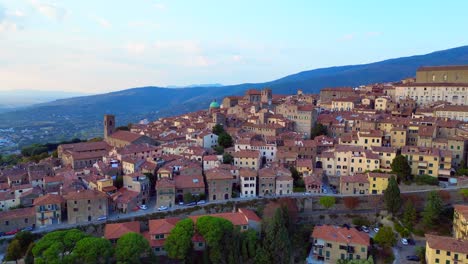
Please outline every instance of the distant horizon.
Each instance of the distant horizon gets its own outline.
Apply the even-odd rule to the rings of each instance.
[[[4,76],[0,90],[28,90],[82,92],[90,94],[105,93],[135,87],[155,86],[162,87],[184,87],[193,84],[221,83],[225,85],[266,82],[303,71],[345,65],[356,65],[432,52],[467,45],[462,26],[468,24],[468,17],[463,13],[468,7],[468,2],[458,2],[456,6],[426,3],[423,7],[414,2],[398,1],[378,3],[368,0],[353,2],[308,1],[302,0],[282,2],[240,0],[232,3],[207,0],[192,2],[177,0],[147,0],[139,2],[106,2],[28,0],[8,1],[0,0],[0,76]],[[439,19],[426,19],[432,17],[440,17],[440,14],[451,14]]]

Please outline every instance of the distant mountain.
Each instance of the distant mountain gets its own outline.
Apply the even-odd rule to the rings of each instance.
[[[28,106],[35,104],[47,102],[59,99],[80,96],[87,95],[83,93],[72,92],[52,91],[28,90],[7,90],[5,91],[0,91],[0,108],[6,109],[11,108],[21,107]]]
[[[194,84],[186,86],[174,86],[176,85],[169,86],[164,87],[166,88],[188,88],[205,87],[221,87],[224,85],[217,83],[213,84]]]
[[[104,113],[115,113],[118,124],[125,124],[145,118],[152,120],[162,116],[172,115],[207,108],[212,99],[220,101],[224,96],[243,94],[246,89],[269,87],[277,94],[287,94],[296,93],[297,89],[301,89],[306,93],[318,93],[322,87],[345,86],[355,86],[372,83],[397,81],[407,77],[414,76],[417,68],[424,65],[453,65],[468,64],[468,46],[434,52],[429,54],[386,60],[369,64],[342,66],[318,69],[296,73],[274,81],[263,83],[246,83],[237,85],[221,86],[196,86],[196,88],[180,88],[176,89],[157,87],[147,87],[135,88],[103,94],[62,99],[51,102],[35,105],[24,109],[0,114],[0,128],[8,127],[37,130],[47,128],[48,134],[37,141],[46,141],[57,138],[81,137],[82,138],[102,135],[101,126]]]

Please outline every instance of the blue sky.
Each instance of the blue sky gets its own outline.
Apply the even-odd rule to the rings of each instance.
[[[391,58],[425,53],[465,45],[468,41],[466,32],[468,1],[347,1],[292,1],[246,1],[172,0],[168,1],[144,0],[124,1],[120,0],[108,1],[67,0],[61,1],[31,0],[0,0],[0,90],[25,89],[50,90],[95,93],[149,85],[159,86],[210,83],[234,84],[248,82],[264,82],[305,70],[331,66],[366,63]]]

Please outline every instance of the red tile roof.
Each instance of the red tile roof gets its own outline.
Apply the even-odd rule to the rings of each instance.
[[[169,234],[176,224],[178,222],[182,219],[178,218],[174,218],[157,219],[149,220],[149,233],[150,235],[161,234]]]
[[[62,196],[61,196],[57,194],[46,194],[46,195],[38,197],[39,198],[34,199],[34,206],[44,205],[53,204],[60,204],[65,202],[65,201]]]
[[[142,135],[135,133],[131,133],[133,132],[119,130],[110,135],[111,138],[117,139],[123,141],[129,142],[133,142],[142,137]]]
[[[442,250],[449,251],[453,253],[457,253],[468,254],[468,240],[456,239],[456,238],[426,234],[427,235],[425,235],[428,246],[433,249],[437,249]]]
[[[98,199],[107,199],[107,197],[104,193],[94,190],[78,190],[80,191],[70,192],[64,196],[64,199],[67,200],[80,200],[87,199],[91,200]]]
[[[105,225],[104,236],[106,239],[118,239],[122,236],[128,233],[132,232],[136,233],[140,233],[140,222],[138,221],[132,221],[134,222],[115,223],[111,224],[107,224]]]
[[[328,225],[324,225],[322,226],[315,226],[311,236],[315,239],[322,239],[326,241],[331,241],[341,243],[351,244],[355,244],[369,246],[370,244],[370,238],[367,233],[361,232],[354,228],[350,228],[340,227]]]

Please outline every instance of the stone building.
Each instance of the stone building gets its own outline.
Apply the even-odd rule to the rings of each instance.
[[[82,190],[80,191],[71,192],[63,196],[67,204],[67,209],[68,223],[72,224],[88,222],[97,220],[98,218],[102,218],[107,217],[108,213],[108,200],[107,196],[103,193],[95,190]]]

